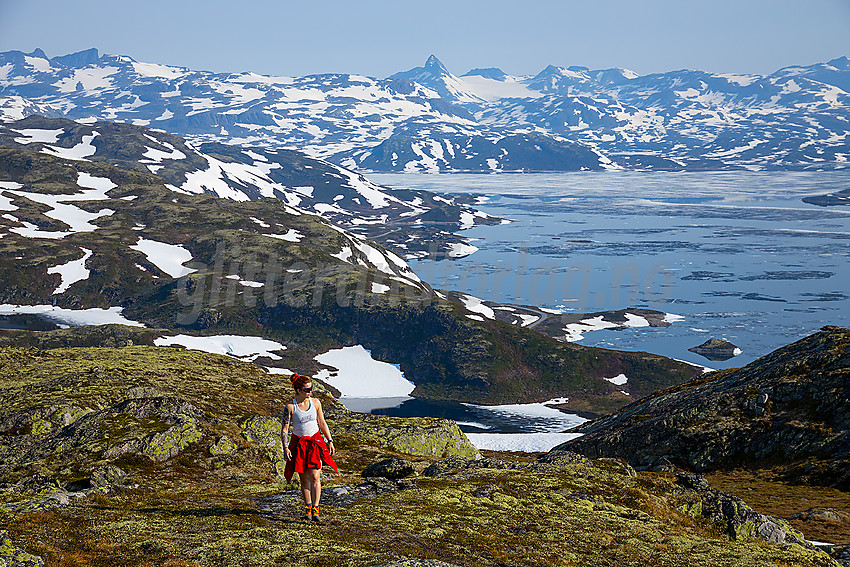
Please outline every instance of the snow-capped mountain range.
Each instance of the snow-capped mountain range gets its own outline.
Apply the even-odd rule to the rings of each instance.
[[[589,169],[830,169],[846,167],[850,153],[850,61],[845,56],[826,63],[785,68],[769,75],[734,75],[685,70],[641,76],[627,70],[550,66],[534,76],[512,77],[495,68],[477,69],[458,77],[432,55],[424,65],[383,79],[344,74],[323,74],[297,78],[264,76],[251,73],[215,73],[137,61],[127,56],[101,55],[95,49],[49,59],[40,49],[28,54],[16,51],[0,53],[0,119],[15,120],[32,114],[129,122],[181,135],[195,144],[214,142],[297,150],[353,169],[386,171],[562,171]]]

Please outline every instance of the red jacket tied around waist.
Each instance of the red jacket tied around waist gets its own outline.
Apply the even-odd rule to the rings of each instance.
[[[311,469],[321,469],[323,463],[331,467],[338,473],[338,467],[331,457],[327,446],[320,432],[318,432],[309,437],[300,437],[292,434],[289,446],[291,453],[291,459],[287,462],[284,473],[285,479],[289,482],[295,472],[304,473]]]

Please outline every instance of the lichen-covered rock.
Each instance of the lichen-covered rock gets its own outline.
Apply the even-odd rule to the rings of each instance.
[[[572,465],[581,465],[592,466],[592,461],[586,457],[572,451],[564,450],[555,450],[542,455],[533,464],[540,468],[547,467],[556,467]]]
[[[162,432],[154,434],[142,441],[139,452],[144,455],[161,462],[168,460],[176,456],[191,444],[202,439],[203,434],[200,430],[196,421],[191,417],[186,419]]]
[[[114,465],[111,464],[99,467],[92,471],[91,480],[92,486],[101,487],[120,486],[124,484],[127,475],[125,471]]]
[[[433,463],[423,471],[423,475],[429,477],[438,477],[461,476],[480,469],[524,469],[529,467],[529,464],[503,460],[492,458],[482,458],[474,459],[457,456],[452,456]]]
[[[285,468],[285,461],[283,443],[281,436],[282,426],[281,420],[276,417],[255,415],[246,419],[240,423],[243,436],[248,440],[259,444],[264,448],[269,459],[275,466],[276,471],[278,475],[282,475]]]
[[[50,421],[43,419],[39,419],[34,421],[31,425],[31,434],[37,436],[47,435],[52,431],[53,427]]]
[[[13,543],[5,530],[0,530],[0,567],[44,567],[44,560],[40,557],[32,555],[17,547]]]
[[[227,436],[223,436],[210,446],[209,451],[212,456],[220,456],[233,454],[238,448],[236,444]]]
[[[457,567],[457,565],[432,559],[426,559],[406,558],[376,565],[371,567]]]
[[[394,480],[403,478],[414,474],[414,468],[412,464],[402,459],[393,458],[389,458],[367,466],[362,472],[362,477],[381,477]]]
[[[359,414],[345,419],[339,420],[336,425],[340,433],[358,436],[387,449],[413,456],[434,457],[460,456],[470,458],[476,458],[480,456],[479,452],[469,441],[453,420],[430,418],[394,418],[383,416],[370,416],[366,414]]]
[[[711,488],[703,476],[684,473],[677,473],[677,483],[687,489],[693,491],[698,498],[683,506],[682,511],[694,517],[703,517],[725,526],[727,534],[733,540],[761,539],[773,544],[783,544],[788,543],[800,545],[809,549],[814,549],[800,532],[793,528],[787,521],[756,512],[739,497]]]
[[[57,508],[70,506],[74,501],[85,498],[94,494],[102,494],[107,491],[102,488],[94,488],[85,490],[72,492],[66,491],[58,491],[47,495],[43,495],[22,501],[0,504],[0,510],[22,514],[36,512],[45,512]]]

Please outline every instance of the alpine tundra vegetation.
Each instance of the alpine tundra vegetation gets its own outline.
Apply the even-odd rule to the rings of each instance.
[[[636,472],[622,460],[588,458],[560,449],[541,456],[479,455],[451,420],[425,418],[393,418],[349,412],[324,389],[317,390],[338,446],[339,474],[325,478],[324,524],[316,526],[299,521],[298,488],[283,481],[279,412],[290,394],[289,385],[254,365],[225,356],[165,347],[123,346],[38,349],[15,347],[0,348],[0,389],[5,403],[0,415],[0,515],[4,526],[2,556],[7,565],[112,565],[119,556],[124,565],[396,565],[400,559],[418,559],[424,564],[475,565],[835,565],[834,559],[805,542],[803,535],[785,521],[755,512],[737,497],[710,488],[702,477],[664,472]]]

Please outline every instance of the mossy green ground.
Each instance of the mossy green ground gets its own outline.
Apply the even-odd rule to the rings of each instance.
[[[100,433],[108,438],[85,445],[48,444],[98,412],[147,399],[179,400],[181,411],[192,413],[202,437],[162,463],[138,451],[121,454],[112,461],[127,472],[126,486],[75,500],[69,506],[28,513],[0,512],[0,524],[17,547],[44,558],[47,565],[132,565],[210,566],[217,565],[375,565],[401,557],[433,558],[462,566],[706,565],[831,565],[825,555],[794,546],[776,546],[756,541],[730,542],[716,526],[676,511],[690,498],[679,491],[670,475],[642,473],[632,478],[614,464],[554,465],[536,471],[477,469],[443,477],[415,477],[410,489],[357,501],[349,508],[322,506],[324,521],[320,526],[300,520],[298,505],[271,513],[261,510],[254,499],[298,488],[281,480],[275,465],[275,447],[250,440],[243,427],[251,418],[275,416],[292,393],[286,380],[227,357],[177,349],[133,346],[124,348],[0,349],[0,424],[22,415],[52,423],[50,432],[40,434],[20,420],[0,435],[4,447],[25,438],[33,460],[2,468],[0,505],[40,497],[68,486],[95,466],[110,460],[103,456],[115,443],[147,438],[170,427],[158,417],[103,420]],[[340,474],[326,477],[325,487],[357,485],[363,467],[390,454],[416,461],[418,470],[443,455],[409,455],[389,445],[390,430],[419,427],[439,437],[453,434],[443,420],[403,420],[351,414],[323,393],[329,424],[339,445]],[[53,488],[42,483],[35,495],[19,488],[38,475],[51,480]],[[236,447],[220,452],[224,436]]]

